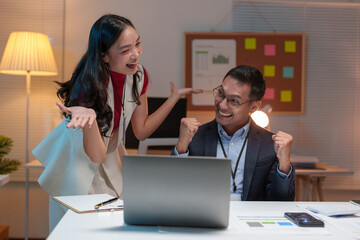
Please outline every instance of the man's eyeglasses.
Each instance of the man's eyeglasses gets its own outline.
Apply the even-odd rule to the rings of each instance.
[[[227,101],[227,104],[232,108],[237,108],[241,105],[252,101],[256,101],[254,99],[246,101],[241,103],[239,100],[240,100],[240,97],[236,96],[229,96],[231,97],[226,96],[223,89],[221,85],[213,89],[213,94],[216,100],[222,102],[226,97]]]

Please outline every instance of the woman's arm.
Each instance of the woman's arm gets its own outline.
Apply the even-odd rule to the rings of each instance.
[[[96,119],[96,114],[94,110],[90,108],[80,107],[81,106],[70,107],[66,107],[61,103],[56,102],[57,106],[59,107],[61,111],[65,112],[67,114],[71,114],[71,120],[66,126],[67,128],[71,128],[75,129],[79,126],[83,131],[83,140],[84,150],[92,162],[98,163],[102,163],[105,159],[106,153],[105,145],[104,141],[97,124]]]
[[[132,116],[131,121],[135,137],[136,136],[139,140],[144,140],[150,136],[162,123],[168,115],[174,106],[181,97],[181,96],[192,93],[200,93],[204,91],[197,89],[195,90],[191,88],[179,88],[181,89],[175,87],[174,83],[171,82],[171,94],[169,98],[153,113],[149,117],[148,114],[147,101],[147,97],[146,93],[139,97],[140,105],[137,106]]]

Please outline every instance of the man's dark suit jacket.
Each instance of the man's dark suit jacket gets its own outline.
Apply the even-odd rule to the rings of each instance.
[[[281,201],[293,201],[295,196],[294,167],[292,167],[292,171],[288,179],[284,179],[277,173],[278,159],[274,150],[274,143],[272,139],[273,134],[258,126],[251,120],[245,160],[245,166],[243,184],[243,190],[242,201],[262,201],[266,200]],[[209,156],[216,157],[217,152],[218,132],[216,120],[214,120],[199,127],[199,128],[188,147],[190,156]]]

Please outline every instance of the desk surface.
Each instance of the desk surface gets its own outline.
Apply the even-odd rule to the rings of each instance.
[[[2,186],[9,182],[10,177],[8,176],[10,175],[0,175],[0,186]]]
[[[340,168],[335,166],[320,162],[316,163],[316,164],[314,169],[305,169],[295,168],[295,173],[298,175],[327,175],[348,174],[352,174],[353,172],[346,169]]]
[[[282,240],[280,239],[293,240],[313,239],[320,240],[339,239],[346,240],[354,239],[352,236],[329,223],[325,221],[325,229],[315,229],[323,232],[321,233],[292,233],[282,234],[281,231],[269,232],[256,230],[250,233],[247,231],[239,228],[237,222],[238,216],[272,216],[276,215],[281,216],[287,211],[304,211],[297,206],[299,204],[310,204],[308,202],[231,202],[230,207],[230,219],[229,227],[225,229],[189,228],[154,226],[136,226],[124,224],[122,211],[96,213],[78,214],[70,210],[66,214],[47,239],[53,240],[56,239],[204,239],[208,240],[215,239],[253,239]],[[324,202],[320,204],[335,204]],[[297,229],[304,232],[304,229]]]

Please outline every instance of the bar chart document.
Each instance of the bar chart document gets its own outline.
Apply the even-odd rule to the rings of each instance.
[[[192,87],[195,89],[203,89],[205,90],[203,94],[196,94],[192,96],[192,104],[199,106],[213,105],[214,102],[211,90],[221,84],[223,78],[230,69],[236,66],[236,41],[232,39],[197,39],[192,41]]]

